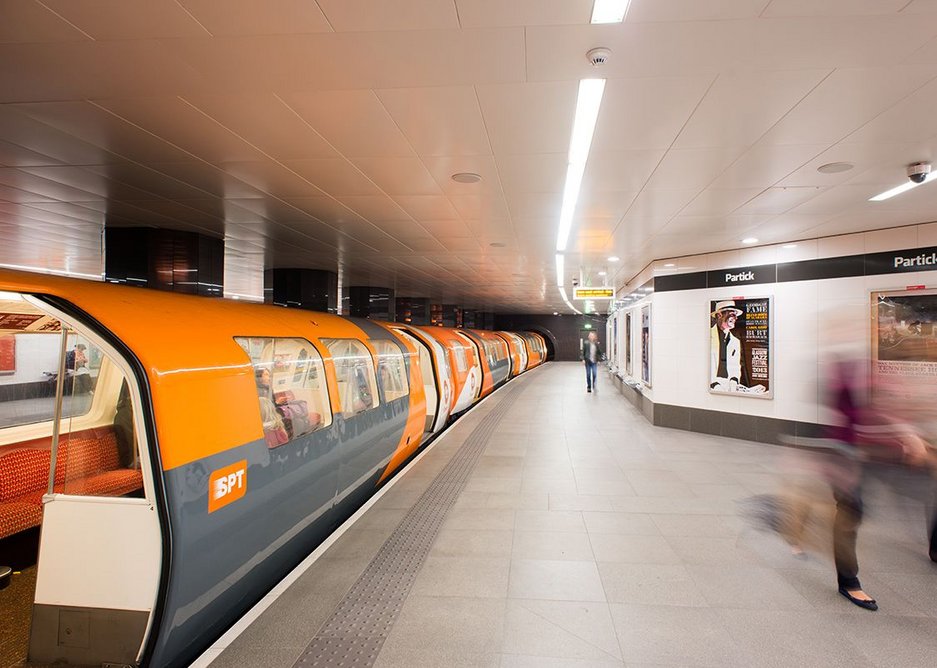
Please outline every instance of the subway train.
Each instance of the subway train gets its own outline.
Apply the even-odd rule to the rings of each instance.
[[[13,271],[0,271],[0,536],[0,547],[32,533],[35,564],[16,578],[35,577],[35,589],[18,612],[28,633],[28,660],[41,664],[186,666],[345,520],[422,446],[461,413],[511,378],[546,361],[545,341],[539,334],[414,326]]]

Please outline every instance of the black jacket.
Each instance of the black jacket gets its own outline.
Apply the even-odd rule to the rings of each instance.
[[[580,356],[580,360],[585,361],[588,357],[590,342],[588,339],[584,340]],[[596,362],[603,360],[605,356],[602,348],[598,340],[595,342],[596,348]]]

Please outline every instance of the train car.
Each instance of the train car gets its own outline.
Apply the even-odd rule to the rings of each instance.
[[[458,332],[476,346],[482,366],[482,386],[480,392],[481,398],[488,395],[509,379],[511,362],[507,344],[502,337],[490,331],[470,329],[465,329]]]
[[[482,367],[477,345],[462,334],[458,329],[432,326],[418,328],[435,340],[446,349],[452,374],[453,386],[453,397],[450,411],[451,415],[457,415],[471,407],[481,396],[482,380]]]
[[[40,531],[32,608],[13,613],[31,617],[28,660],[39,663],[183,666],[190,662],[343,521],[455,413],[466,409],[481,395],[483,365],[469,336],[442,328],[410,328],[325,314],[0,270],[0,353],[13,368],[13,384],[0,384],[0,541]]]
[[[381,323],[406,339],[410,339],[419,352],[426,400],[426,420],[424,431],[426,435],[436,434],[446,427],[454,403],[453,376],[447,351],[440,342],[418,327],[397,323]]]
[[[546,350],[545,339],[539,334],[532,332],[526,331],[517,333],[524,341],[527,349],[528,361],[528,368],[533,368],[540,365],[546,361]]]
[[[506,341],[509,347],[511,363],[511,378],[515,377],[527,370],[528,363],[527,350],[523,339],[518,335],[512,332],[502,331],[496,331],[495,333]]]

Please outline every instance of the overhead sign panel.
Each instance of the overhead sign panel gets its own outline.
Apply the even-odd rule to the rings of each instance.
[[[614,299],[614,288],[610,287],[589,288],[575,287],[573,290],[573,298],[578,300],[597,299]]]

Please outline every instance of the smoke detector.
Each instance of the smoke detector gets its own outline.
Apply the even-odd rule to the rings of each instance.
[[[611,50],[604,47],[590,49],[586,54],[587,58],[593,67],[600,67],[606,64],[611,55]]]

